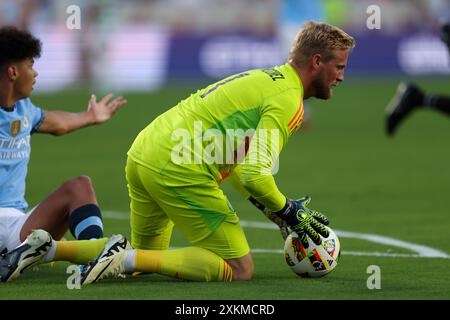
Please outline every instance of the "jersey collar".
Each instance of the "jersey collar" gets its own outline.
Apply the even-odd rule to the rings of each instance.
[[[0,106],[0,109],[6,112],[13,112],[16,108],[16,104],[14,104],[12,108],[7,108],[3,106]]]

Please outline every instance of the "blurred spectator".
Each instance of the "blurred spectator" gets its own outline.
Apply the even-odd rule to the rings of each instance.
[[[0,25],[12,24],[24,29],[29,29],[47,40],[43,56],[39,63],[54,64],[54,69],[46,68],[46,75],[41,75],[40,88],[60,88],[77,83],[87,86],[111,86],[104,79],[115,79],[117,86],[124,73],[129,78],[121,79],[122,83],[138,82],[142,80],[140,88],[144,88],[152,82],[151,77],[158,83],[164,82],[171,41],[178,35],[189,48],[192,60],[198,58],[200,45],[190,44],[188,39],[207,39],[210,45],[219,35],[231,37],[242,36],[244,44],[240,50],[221,52],[227,59],[239,61],[244,57],[251,56],[252,67],[259,67],[260,63],[255,57],[254,50],[260,44],[271,48],[261,51],[260,57],[271,56],[270,61],[285,61],[285,53],[298,29],[307,20],[324,21],[343,28],[356,35],[360,34],[380,36],[393,35],[392,39],[400,38],[408,33],[437,29],[440,21],[450,19],[450,0],[444,0],[233,0],[58,0],[0,0]],[[68,30],[65,23],[69,15],[66,10],[69,5],[78,5],[81,10],[81,30]],[[378,5],[381,10],[381,30],[374,32],[365,26],[369,15],[366,11],[370,5]],[[401,58],[403,48],[399,55],[386,54],[383,61],[403,60],[399,61],[402,70],[416,70],[418,66],[404,67],[403,61],[423,61],[421,52],[412,54],[410,60]],[[140,64],[146,65],[131,76],[130,71]],[[199,62],[192,61],[191,67],[198,69]],[[199,77],[211,75],[197,71]],[[144,75],[144,68],[154,68]],[[280,51],[276,46],[276,40],[280,45]],[[425,66],[425,70],[436,71]],[[251,66],[244,65],[243,70]],[[252,43],[246,39],[254,39]]]
[[[45,0],[0,0],[0,26],[13,25],[23,30],[28,30],[33,18],[37,11],[40,11],[40,9],[45,7],[46,8],[40,12],[46,13],[44,12],[49,12],[49,2]]]

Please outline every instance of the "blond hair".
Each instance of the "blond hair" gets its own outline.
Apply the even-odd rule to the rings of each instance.
[[[313,54],[321,54],[325,62],[326,62],[334,58],[334,50],[341,50],[355,48],[355,39],[339,28],[329,24],[323,23],[316,23],[309,20],[299,31],[292,45],[289,55],[289,62],[293,61],[302,66]]]

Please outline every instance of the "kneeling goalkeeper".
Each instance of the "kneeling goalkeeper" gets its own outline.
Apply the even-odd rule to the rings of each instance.
[[[108,242],[103,251],[82,276],[82,283],[86,284],[120,273],[142,272],[147,273],[155,272],[182,279],[197,281],[217,281],[248,280],[252,278],[254,266],[248,243],[235,212],[219,186],[221,181],[228,178],[258,207],[280,225],[286,224],[304,240],[307,234],[316,244],[321,242],[319,234],[327,237],[327,218],[318,212],[307,208],[310,198],[291,200],[277,189],[273,176],[279,154],[289,139],[301,125],[303,114],[303,100],[312,97],[328,100],[332,94],[332,88],[344,80],[344,71],[350,51],[355,45],[354,39],[343,31],[329,24],[309,22],[299,31],[290,53],[288,63],[268,69],[257,69],[233,75],[198,91],[154,120],[136,138],[128,153],[126,176],[130,198],[131,222],[131,244],[134,249],[129,249],[124,238]],[[184,248],[169,250],[170,235],[175,225],[193,246]]]

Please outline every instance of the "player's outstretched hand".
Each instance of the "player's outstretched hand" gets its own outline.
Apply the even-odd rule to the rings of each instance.
[[[314,243],[318,245],[321,243],[321,239],[320,234],[324,237],[328,237],[329,233],[325,226],[329,224],[329,221],[327,217],[321,213],[317,211],[309,209],[307,206],[311,200],[310,196],[306,196],[295,201],[288,198],[284,209],[276,213],[276,215],[285,221],[290,228],[298,234],[302,243],[306,248],[308,245],[306,235],[310,237]]]
[[[127,100],[120,96],[111,101],[113,95],[109,94],[104,97],[98,102],[96,96],[92,94],[89,102],[87,111],[92,113],[94,120],[94,124],[99,124],[109,120],[114,114],[120,108],[127,103]]]

